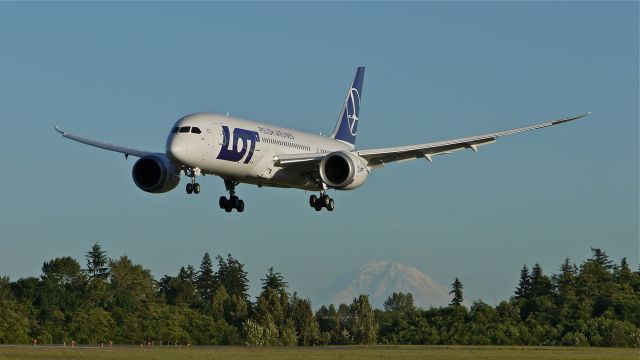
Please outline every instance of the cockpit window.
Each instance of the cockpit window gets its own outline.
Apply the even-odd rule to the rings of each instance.
[[[179,129],[180,128],[176,127],[174,128],[173,128],[171,132],[173,133],[177,133]]]
[[[197,127],[192,127],[191,129],[191,133],[200,134],[201,134],[201,130]]]
[[[186,127],[182,127],[179,129],[179,133],[189,133],[191,127],[187,126]]]

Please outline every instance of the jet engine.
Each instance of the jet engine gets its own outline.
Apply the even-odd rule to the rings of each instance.
[[[325,184],[332,188],[343,190],[350,190],[361,186],[368,177],[369,171],[365,160],[348,152],[340,151],[330,153],[324,157],[320,163],[319,171],[321,178]]]
[[[180,180],[180,173],[164,154],[153,154],[140,158],[134,165],[132,171],[132,176],[135,183],[141,190],[151,193],[162,193],[167,192],[175,188],[178,184]]]

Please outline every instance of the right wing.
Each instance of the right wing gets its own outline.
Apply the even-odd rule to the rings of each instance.
[[[374,149],[355,151],[359,156],[367,160],[370,167],[382,166],[387,162],[414,160],[412,159],[424,158],[431,162],[431,156],[446,154],[465,149],[471,149],[477,152],[477,147],[495,142],[497,138],[518,133],[552,126],[576,120],[591,114],[587,113],[581,115],[520,128],[513,129],[499,132],[449,140],[422,144],[387,148]]]
[[[138,157],[143,157],[148,155],[153,154],[153,152],[145,151],[117,145],[112,144],[87,138],[72,134],[62,130],[57,126],[55,126],[55,130],[60,133],[61,133],[63,137],[89,145],[103,149],[121,153],[127,157],[131,155]]]

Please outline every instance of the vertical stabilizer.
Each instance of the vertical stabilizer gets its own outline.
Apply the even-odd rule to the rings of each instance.
[[[359,117],[360,103],[362,95],[363,80],[365,68],[359,66],[351,84],[345,100],[337,123],[331,137],[355,147],[355,144]]]

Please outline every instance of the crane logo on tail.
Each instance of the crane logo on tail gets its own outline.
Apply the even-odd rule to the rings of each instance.
[[[351,88],[349,98],[346,104],[346,114],[348,125],[349,130],[352,136],[357,136],[357,131],[358,115],[360,104],[360,96],[356,88]]]

